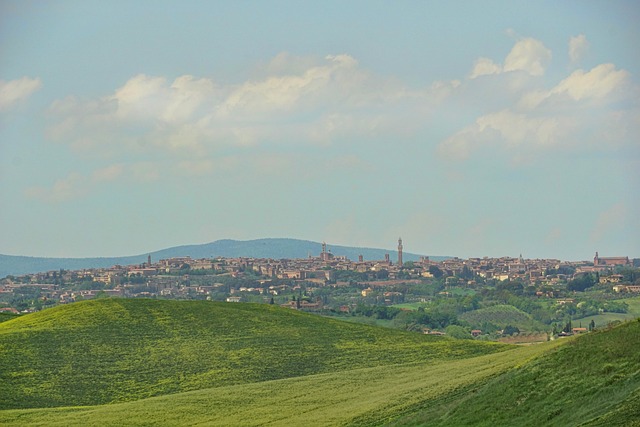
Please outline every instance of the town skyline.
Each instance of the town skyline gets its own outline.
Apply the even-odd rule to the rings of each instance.
[[[280,236],[349,246],[394,249],[400,235],[406,252],[466,258],[512,256],[588,261],[595,254],[636,257],[640,255],[640,143],[640,55],[634,41],[640,39],[640,9],[634,1],[590,2],[438,2],[407,1],[400,4],[360,2],[183,2],[162,1],[108,4],[98,1],[31,2],[3,0],[0,7],[0,254],[40,257],[111,257],[152,252],[158,249],[227,239],[246,240]]]

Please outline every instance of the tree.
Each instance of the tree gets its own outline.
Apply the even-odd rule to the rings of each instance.
[[[458,325],[448,325],[445,330],[447,335],[451,336],[452,338],[461,339],[473,339],[472,334],[471,336],[470,331],[463,327]]]
[[[587,273],[583,274],[577,276],[567,284],[567,289],[571,291],[577,291],[581,292],[593,286],[597,283],[596,280],[592,274]]]
[[[589,331],[593,331],[595,328],[595,320],[594,322],[593,318],[589,324]]]
[[[443,276],[443,274],[442,270],[438,267],[434,265],[430,265],[432,266],[429,266],[429,273],[431,273],[435,278],[439,278]]]
[[[572,331],[572,322],[570,319],[565,325],[564,329],[562,330],[566,333],[571,333]]]
[[[515,327],[516,326],[507,325],[503,330],[503,335],[510,335],[519,334],[520,332],[519,328]]]
[[[272,296],[269,302],[270,305],[274,305],[275,303],[274,299]]]

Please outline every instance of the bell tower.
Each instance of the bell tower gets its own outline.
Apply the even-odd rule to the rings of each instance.
[[[401,268],[403,265],[403,247],[402,240],[400,237],[398,240],[398,266]]]

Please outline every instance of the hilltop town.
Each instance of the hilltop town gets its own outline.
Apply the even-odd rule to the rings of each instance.
[[[381,260],[366,260],[360,255],[356,261],[334,255],[324,242],[318,255],[299,259],[224,258],[199,259],[177,257],[153,261],[150,255],[144,264],[71,271],[60,270],[0,279],[0,310],[16,312],[35,311],[47,306],[104,296],[218,300],[232,302],[244,301],[277,303],[307,310],[333,310],[345,312],[353,311],[357,304],[382,305],[427,301],[437,296],[496,288],[521,287],[520,295],[570,301],[576,291],[582,291],[595,285],[602,291],[619,294],[640,292],[639,276],[621,275],[620,268],[633,271],[639,267],[640,260],[626,257],[600,257],[597,252],[593,261],[570,262],[553,259],[527,259],[520,257],[449,259],[437,262],[423,256],[419,261],[403,262],[403,241],[399,238],[397,253],[387,255]],[[593,282],[581,285],[586,277]]]

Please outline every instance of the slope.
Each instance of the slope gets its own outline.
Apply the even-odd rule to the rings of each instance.
[[[108,299],[87,301],[53,308],[0,323],[0,409],[98,404],[139,399],[147,397],[192,390],[352,369],[421,361],[451,360],[502,351],[510,347],[498,344],[459,341],[349,323],[267,305],[218,303],[203,301],[184,301]]]
[[[561,426],[592,425],[623,426],[640,425],[640,331],[640,321],[632,321],[609,330],[603,330],[578,337],[545,356],[495,378],[472,393],[461,396],[452,395],[440,397],[419,414],[402,419],[393,425],[450,426],[470,425],[487,426]]]
[[[5,425],[90,426],[128,426],[159,425],[172,426],[195,425],[234,425],[251,426],[264,425],[285,426],[378,425],[401,414],[413,411],[440,395],[466,389],[504,371],[525,360],[541,354],[557,343],[548,343],[540,346],[514,347],[508,351],[459,360],[384,366],[255,383],[201,390],[110,405],[86,407],[0,411],[0,424]]]
[[[545,330],[547,326],[534,320],[529,314],[511,305],[496,305],[463,313],[460,318],[469,323],[472,327],[483,329],[486,324],[491,324],[503,329],[508,325],[517,327],[521,330],[531,331],[532,330]]]

